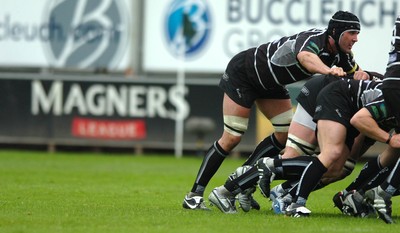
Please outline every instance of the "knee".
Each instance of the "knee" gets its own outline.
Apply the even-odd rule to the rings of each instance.
[[[331,166],[333,165],[338,161],[339,161],[341,154],[336,152],[339,152],[334,150],[330,150],[328,151],[322,151],[318,156],[318,158],[325,167],[330,169],[333,172],[337,171],[339,169],[335,166]]]
[[[241,136],[236,136],[226,132],[226,130],[223,134],[223,135],[218,142],[218,143],[225,151],[229,152],[235,148],[240,142],[241,140]]]
[[[298,137],[293,134],[289,134],[288,137],[288,141],[287,139],[286,146],[287,148],[291,148],[292,151],[298,155],[302,155],[304,154],[308,155],[312,155],[315,153],[317,146],[309,142]]]
[[[325,159],[330,160],[333,162],[336,162],[343,159],[343,156],[347,157],[348,155],[348,151],[346,151],[342,146],[338,146],[334,145],[336,146],[325,146],[324,151],[321,151],[320,155],[323,156],[324,156]]]
[[[230,151],[236,146],[240,143],[242,135],[247,131],[248,123],[248,118],[241,117],[235,116],[228,115],[224,116],[224,132],[220,140],[219,139],[219,143],[226,151]]]

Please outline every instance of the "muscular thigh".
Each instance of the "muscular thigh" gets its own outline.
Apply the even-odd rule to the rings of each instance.
[[[256,101],[258,109],[263,113],[264,117],[265,116],[269,119],[270,119],[280,114],[288,111],[292,109],[292,107],[290,99],[259,99]]]
[[[251,109],[246,107],[244,107],[238,104],[233,100],[226,94],[224,94],[223,105],[223,115],[226,116],[234,116],[246,118],[249,118],[250,113]]]
[[[347,130],[345,126],[337,122],[329,120],[320,120],[317,122],[317,126],[318,134],[317,132],[318,143],[320,147],[321,151],[320,155],[318,156],[319,160],[323,163],[325,167],[329,168],[335,161],[339,160],[341,156],[348,157],[350,151],[345,143]]]

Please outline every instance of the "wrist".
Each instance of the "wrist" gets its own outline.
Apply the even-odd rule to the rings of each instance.
[[[388,144],[389,144],[391,139],[393,135],[393,132],[391,132],[390,131],[389,136],[385,143]]]

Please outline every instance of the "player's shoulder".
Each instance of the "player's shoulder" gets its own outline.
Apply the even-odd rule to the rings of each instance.
[[[325,44],[326,38],[327,38],[327,34],[326,30],[315,28],[313,28],[305,31],[301,31],[301,32],[297,34],[297,38],[296,39],[299,44],[299,42],[301,43],[313,41],[314,43],[321,44]]]
[[[327,33],[326,29],[312,28],[311,29],[305,30],[298,33],[298,35],[307,36],[321,36],[321,37],[325,35],[327,35]]]

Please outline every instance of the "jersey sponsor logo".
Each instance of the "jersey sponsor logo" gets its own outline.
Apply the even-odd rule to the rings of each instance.
[[[203,50],[209,41],[211,30],[211,15],[208,6],[204,0],[174,0],[167,11],[166,16],[166,38],[169,50],[171,54],[178,58],[180,57],[191,58]]]
[[[123,1],[119,0],[71,0],[67,1],[49,0],[48,5],[47,13],[44,17],[44,21],[49,23],[48,32],[48,40],[44,43],[45,53],[47,58],[52,66],[58,67],[89,68],[115,68],[119,63],[125,53],[129,40],[131,23],[128,10]]]
[[[339,109],[335,109],[335,111],[339,117],[342,117],[342,115]]]
[[[241,100],[242,97],[242,94],[240,89],[238,88],[237,87],[236,91],[238,95],[238,96]]]
[[[301,94],[302,92],[305,96],[309,96],[310,92],[308,88],[304,86],[303,86],[301,90]]]
[[[222,76],[222,78],[224,81],[228,81],[229,80],[229,76],[225,71]]]

